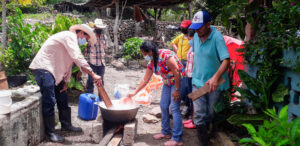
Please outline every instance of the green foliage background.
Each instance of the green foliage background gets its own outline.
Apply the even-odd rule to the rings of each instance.
[[[128,38],[124,44],[124,50],[123,54],[125,59],[127,60],[136,59],[141,59],[142,57],[142,55],[140,51],[140,46],[143,42],[143,40],[138,38],[129,38],[129,40]]]
[[[72,19],[64,16],[58,15],[55,19],[55,24],[48,26],[41,24],[37,23],[33,26],[24,23],[23,18],[23,14],[19,8],[15,8],[16,14],[8,17],[8,39],[9,39],[5,53],[0,56],[0,60],[4,65],[6,69],[6,73],[8,76],[12,75],[16,75],[21,73],[30,74],[29,68],[28,68],[33,58],[40,48],[44,42],[49,36],[53,34],[64,30],[68,30],[71,25],[75,24],[79,24],[82,22],[78,19]]]

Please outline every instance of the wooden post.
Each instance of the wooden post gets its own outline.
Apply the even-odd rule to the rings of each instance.
[[[6,29],[6,0],[2,0],[1,3],[2,1],[2,34],[3,32],[2,38],[2,42],[1,40],[2,44],[1,48],[0,52],[1,50],[0,54],[4,54],[4,51],[6,47],[6,36],[7,38]],[[0,63],[0,71],[4,70],[4,67],[2,63]]]
[[[119,23],[118,25],[119,19],[119,0],[117,0],[115,1],[116,11],[116,15],[115,22],[113,30],[114,38],[114,47],[115,45],[114,49],[113,54],[117,54],[115,53],[117,52],[119,48],[118,39],[118,33]]]
[[[193,18],[192,10],[192,6],[191,2],[188,2],[188,7],[189,15],[189,19],[192,20]]]

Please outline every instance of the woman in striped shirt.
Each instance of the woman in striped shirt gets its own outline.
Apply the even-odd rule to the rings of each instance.
[[[180,62],[179,58],[173,51],[164,49],[158,50],[157,46],[154,42],[150,41],[145,41],[147,42],[143,42],[140,48],[142,54],[147,61],[149,61],[147,69],[144,77],[140,84],[133,93],[128,95],[130,98],[137,94],[138,92],[146,86],[150,79],[153,73],[157,74],[162,76],[164,82],[160,104],[161,109],[162,113],[162,129],[161,133],[154,135],[153,138],[157,140],[164,139],[172,139],[163,144],[169,146],[178,146],[183,145],[182,139],[183,131],[183,127],[182,120],[180,112],[180,81],[185,75],[184,70],[184,66]],[[169,105],[171,108],[173,119],[173,129],[172,131],[170,125],[169,112]]]

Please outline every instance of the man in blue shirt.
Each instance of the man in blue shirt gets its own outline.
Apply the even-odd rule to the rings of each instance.
[[[194,123],[197,127],[198,137],[200,142],[205,146],[207,145],[209,140],[207,132],[209,123],[213,121],[214,113],[213,107],[218,100],[221,94],[221,91],[227,90],[229,87],[229,80],[228,75],[226,71],[228,68],[230,61],[230,57],[222,34],[210,26],[210,17],[208,13],[204,11],[198,11],[194,16],[192,24],[188,29],[194,29],[196,32],[192,41],[191,44],[193,48],[194,56],[194,61],[192,77],[193,91],[194,91],[208,83],[210,92],[204,95],[193,102],[194,106]],[[227,81],[219,86],[218,82],[220,78],[224,78]]]

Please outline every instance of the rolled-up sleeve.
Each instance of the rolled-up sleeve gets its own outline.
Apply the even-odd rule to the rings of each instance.
[[[81,52],[79,47],[77,43],[76,36],[77,35],[69,35],[65,37],[64,45],[66,49],[66,50],[76,65],[81,69],[82,67],[86,68],[91,71],[92,71],[92,70],[87,62],[84,58],[83,54]]]

